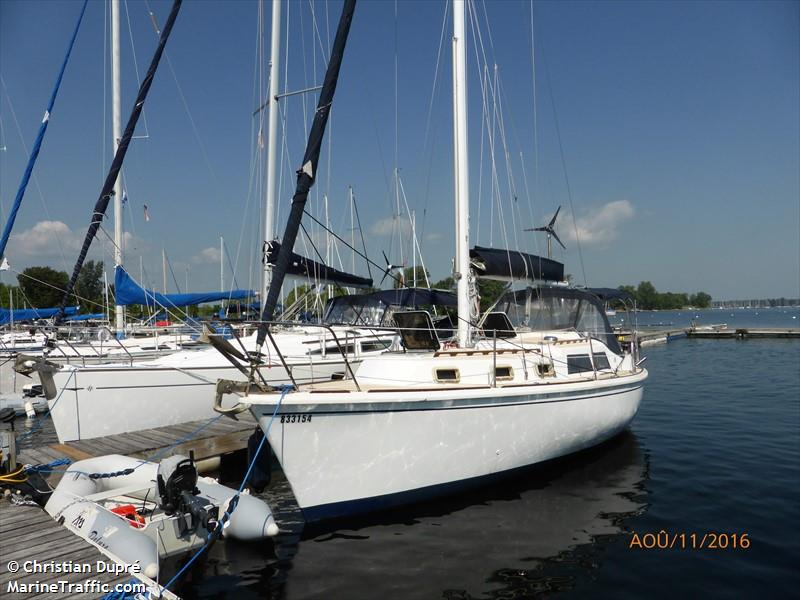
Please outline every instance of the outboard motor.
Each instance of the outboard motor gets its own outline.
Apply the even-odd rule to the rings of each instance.
[[[175,455],[162,460],[158,467],[157,482],[160,499],[160,508],[169,516],[176,514],[180,516],[179,521],[180,537],[195,532],[200,525],[209,531],[215,531],[218,521],[218,508],[199,495],[200,491],[197,487],[198,475],[192,451],[189,458],[181,455]],[[187,514],[191,519],[191,523],[185,522]]]

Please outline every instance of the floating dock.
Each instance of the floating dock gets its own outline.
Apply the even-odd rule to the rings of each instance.
[[[245,449],[250,435],[256,427],[255,420],[247,413],[242,413],[236,421],[227,417],[217,418],[209,425],[209,419],[86,440],[39,446],[19,450],[18,462],[22,464],[46,464],[65,457],[73,461],[111,454],[119,454],[145,459],[168,450],[168,454],[179,454],[188,455],[193,450],[197,462],[204,461]],[[53,486],[60,478],[60,473],[51,473],[47,481]]]
[[[800,329],[788,328],[733,328],[729,329],[713,329],[715,330],[693,329],[687,330],[688,337],[703,339],[765,339],[788,338],[800,338]]]
[[[722,326],[708,326],[701,328],[650,328],[637,332],[636,339],[640,347],[671,342],[682,338],[705,339],[736,339],[740,340],[747,339],[800,339],[800,329],[796,328],[729,328]],[[624,347],[630,347],[632,336],[630,332],[624,331],[617,334],[618,339]]]
[[[0,497],[0,596],[27,600],[35,598],[100,598],[106,594],[98,588],[100,584],[116,585],[132,581],[130,573],[118,574],[97,571],[99,563],[113,564],[113,560],[102,553],[100,549],[60,525],[39,506],[12,504]],[[188,454],[193,450],[198,464],[247,448],[248,439],[256,425],[250,414],[242,414],[237,421],[224,417],[210,421],[204,420],[82,441],[45,445],[20,450],[17,461],[21,464],[46,464],[66,457],[73,461],[110,454],[121,454],[139,458],[148,458],[158,454]],[[78,564],[91,566],[90,572],[26,572],[24,564],[33,565],[33,560],[41,565]],[[54,487],[61,477],[64,467],[47,475],[48,483]],[[13,560],[20,566],[17,572],[9,571],[9,564]],[[168,592],[162,597],[175,599],[175,595]]]

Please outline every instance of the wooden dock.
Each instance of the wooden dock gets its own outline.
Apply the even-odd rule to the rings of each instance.
[[[116,575],[98,572],[94,567],[99,561],[109,563],[113,562],[96,547],[55,522],[45,511],[36,506],[14,505],[0,498],[0,596],[9,598],[38,599],[101,598],[105,593],[68,585],[91,581],[112,585],[132,580],[130,574]],[[148,458],[159,453],[165,455],[194,453],[196,460],[202,461],[245,449],[249,438],[255,427],[255,420],[247,413],[243,413],[237,422],[224,416],[211,422],[204,420],[82,441],[46,445],[20,450],[17,461],[22,464],[45,464],[59,459],[68,458],[73,461],[109,454],[121,454],[139,458]],[[89,573],[26,573],[22,567],[16,574],[8,569],[9,561],[16,561],[21,566],[28,561],[37,561],[41,564],[89,564],[93,566]],[[51,486],[55,486],[65,468],[61,467],[56,473],[44,474]],[[56,584],[56,589],[42,584]],[[26,586],[14,588],[17,584]],[[176,597],[169,593],[166,597]]]
[[[124,583],[132,579],[130,574],[110,574],[97,568],[97,563],[112,563],[111,559],[103,555],[99,549],[58,524],[38,506],[14,505],[3,498],[0,503],[0,597],[12,599],[60,599],[101,597],[103,593],[98,589],[97,593],[87,593],[88,587],[80,588],[76,584],[87,586],[89,580],[111,585]],[[73,568],[77,565],[90,565],[90,571],[77,573],[53,572],[31,572],[34,560],[40,568],[47,567],[52,571],[54,566],[63,565]],[[9,571],[9,563],[14,570],[14,560],[19,570],[15,572]]]
[[[18,462],[26,464],[45,464],[65,457],[74,462],[92,457],[113,454],[119,454],[140,458],[147,458],[164,451],[165,455],[180,454],[189,455],[189,451],[194,451],[196,460],[201,461],[231,453],[246,448],[248,439],[255,428],[255,421],[249,413],[244,413],[239,416],[238,422],[223,416],[204,428],[209,421],[203,420],[110,436],[61,444],[53,444],[24,449],[19,452]],[[52,486],[61,478],[58,473],[52,473],[48,480]]]

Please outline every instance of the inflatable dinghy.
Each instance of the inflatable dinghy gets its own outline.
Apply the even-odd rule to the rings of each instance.
[[[210,534],[217,533],[221,519],[237,492],[209,478],[198,477],[193,458],[175,455],[156,463],[119,455],[108,455],[72,463],[53,492],[44,508],[52,517],[78,535],[100,546],[128,565],[138,564],[143,574],[154,579],[158,576],[159,559],[189,551],[205,544]],[[253,540],[276,535],[279,531],[269,506],[261,500],[245,493],[240,496],[233,512],[223,528],[222,536],[242,540]]]

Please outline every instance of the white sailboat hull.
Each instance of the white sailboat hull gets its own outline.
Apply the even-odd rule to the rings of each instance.
[[[364,392],[370,401],[332,405],[319,393],[320,403],[296,404],[295,400],[281,406],[269,432],[269,440],[307,520],[313,521],[380,509],[451,492],[501,474],[580,451],[606,441],[625,429],[635,416],[641,401],[646,370],[632,375],[603,380],[502,388],[462,389],[449,393],[442,391]],[[276,404],[260,401],[250,407],[263,429],[267,428]]]
[[[217,416],[208,400],[218,379],[245,379],[244,375],[232,366],[174,368],[141,366],[132,368],[120,365],[116,367],[109,366],[87,367],[79,369],[67,368],[54,374],[53,378],[60,395],[49,402],[54,425],[60,442],[82,440],[171,425]],[[327,361],[310,366],[306,364],[292,367],[294,377],[299,382],[330,380],[333,374],[346,370],[343,361]],[[262,370],[271,384],[278,385],[292,383],[282,365]]]

